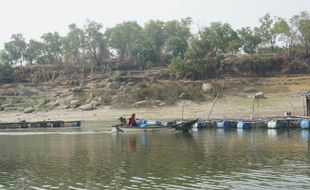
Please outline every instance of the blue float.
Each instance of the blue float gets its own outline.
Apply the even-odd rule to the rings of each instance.
[[[308,119],[305,119],[301,120],[299,124],[302,129],[309,129],[310,127],[310,120]]]
[[[252,128],[252,124],[249,122],[239,121],[237,124],[237,128],[240,129],[251,129]]]
[[[231,121],[223,120],[225,121],[218,121],[217,124],[218,129],[219,128],[230,129],[232,125]]]

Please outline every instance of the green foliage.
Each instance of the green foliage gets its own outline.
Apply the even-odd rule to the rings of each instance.
[[[125,61],[129,61],[133,59],[134,58],[136,58],[141,46],[142,36],[142,27],[140,26],[135,22],[124,22],[124,23],[116,25],[116,26],[106,31],[106,35],[108,39],[109,45],[112,48],[116,50],[119,56],[119,58],[121,62]]]
[[[92,21],[88,21],[87,25],[84,32],[85,34],[85,46],[87,51],[86,53],[88,58],[94,62],[95,62],[96,66],[99,66],[103,61],[108,60],[109,60],[110,56],[110,51],[109,53],[107,41],[105,38],[104,34],[99,31],[102,29],[102,25],[96,22]]]
[[[178,76],[182,76],[186,70],[186,61],[184,60],[180,57],[176,57],[174,58],[173,58],[170,65],[169,66],[169,71],[173,74],[177,75]]]
[[[121,72],[117,71],[113,73],[112,78],[113,81],[121,81]]]
[[[212,49],[216,49],[220,51],[220,53],[233,53],[237,52],[240,47],[240,40],[237,34],[228,23],[221,24],[223,23],[219,22],[214,22],[212,23],[211,23],[210,27],[206,27],[200,34],[203,39],[207,39],[209,42]]]
[[[0,62],[0,76],[3,75],[1,76],[6,76],[7,77],[12,75],[13,71],[12,67],[8,64],[1,64]]]
[[[246,28],[240,28],[242,29],[238,30],[238,35],[239,33],[242,48],[245,53],[253,54],[256,53],[256,50],[258,46],[261,42],[261,39],[257,31],[258,31],[257,28],[253,30],[249,27],[244,27]]]

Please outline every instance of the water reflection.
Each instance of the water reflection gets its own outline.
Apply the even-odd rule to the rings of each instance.
[[[113,135],[100,133],[76,135],[35,135],[13,136],[0,136],[0,143],[2,147],[0,153],[0,189],[54,189],[140,189],[144,188],[155,189],[240,189],[278,188],[293,189],[310,187],[309,140],[309,131],[303,130],[236,130],[210,129],[192,133],[146,133]]]

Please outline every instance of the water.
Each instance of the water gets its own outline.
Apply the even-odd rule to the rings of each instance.
[[[112,135],[88,126],[82,130],[56,131],[20,131],[16,132],[0,131],[0,189],[115,189],[310,189],[310,169],[309,132],[305,130],[253,130],[249,131],[235,130],[229,132],[218,129],[205,130],[188,134],[160,133],[151,133]]]

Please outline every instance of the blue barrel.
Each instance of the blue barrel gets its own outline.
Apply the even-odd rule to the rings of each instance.
[[[250,122],[239,121],[237,124],[237,128],[240,129],[251,129],[252,125]]]
[[[223,120],[225,121],[218,121],[217,124],[218,129],[219,128],[230,129],[232,124],[231,125],[231,121]]]
[[[199,129],[208,127],[207,126],[207,122],[205,121],[199,121],[201,122],[196,122],[193,126],[193,127]]]
[[[300,121],[300,127],[304,129],[309,129],[310,127],[310,120],[308,119],[304,119]]]
[[[268,128],[271,129],[279,129],[288,127],[289,125],[288,126],[288,121],[284,120],[272,120],[268,122]]]

